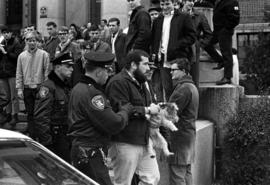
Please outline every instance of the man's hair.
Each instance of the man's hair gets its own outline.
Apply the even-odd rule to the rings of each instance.
[[[112,22],[117,22],[118,27],[120,24],[120,20],[117,18],[114,17],[109,19],[109,23]]]
[[[170,63],[173,64],[177,64],[178,69],[183,70],[185,70],[186,75],[187,74],[190,72],[190,68],[191,68],[189,60],[186,58],[178,58],[176,59]]]
[[[86,72],[90,72],[90,73],[94,71],[98,68],[100,68],[100,67],[89,64],[86,64],[85,66],[85,70]],[[86,63],[87,63],[87,62],[86,61]]]
[[[68,34],[69,30],[67,26],[61,26],[61,28],[57,31],[60,32],[67,32]]]
[[[139,65],[139,64],[142,59],[141,57],[143,57],[141,56],[148,57],[149,59],[149,54],[146,52],[142,50],[136,49],[134,50],[129,52],[126,57],[126,63],[125,68],[129,70],[131,66],[132,61],[133,62],[137,65]]]
[[[54,22],[50,21],[51,22],[47,22],[46,26],[49,26],[47,27],[52,26],[55,28],[57,27],[57,24]]]
[[[34,27],[34,30],[36,30],[36,26],[34,24],[30,24],[26,27],[30,28],[28,27]]]
[[[100,31],[99,27],[95,24],[91,25],[91,26],[89,30],[90,31]]]
[[[106,24],[107,24],[107,20],[105,19],[101,19],[101,21],[102,21]]]
[[[33,36],[36,40],[38,37],[38,35],[36,31],[30,31],[32,32],[27,32],[25,36],[25,38],[28,38],[29,35]]]

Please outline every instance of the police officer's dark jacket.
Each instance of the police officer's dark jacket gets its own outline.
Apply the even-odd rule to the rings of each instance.
[[[102,87],[96,83],[93,79],[87,76],[83,75],[80,80],[80,81],[73,89],[70,97],[68,118],[69,120],[69,132],[68,136],[71,136],[73,143],[81,145],[98,147],[102,147],[107,145],[109,141],[111,135],[116,134],[125,127],[128,121],[128,114],[123,110],[117,113],[113,112],[109,102],[105,96]]]
[[[145,145],[148,143],[149,133],[149,126],[148,122],[145,117],[145,107],[149,106],[151,102],[151,98],[150,95],[146,89],[145,84],[140,85],[134,81],[128,73],[125,67],[122,71],[113,77],[112,77],[106,87],[106,93],[108,96],[112,106],[116,110],[119,103],[123,104],[130,103],[135,107],[134,116],[130,117],[128,126],[118,134],[113,136],[112,139],[113,141],[122,142],[139,145]]]
[[[233,31],[234,28],[239,24],[240,18],[239,4],[237,0],[221,0],[221,1],[217,3],[214,9],[213,20],[214,27],[214,31],[218,31],[224,28],[225,28],[229,31]]]
[[[45,124],[52,125],[67,125],[67,119],[68,105],[70,89],[69,85],[65,82],[60,79],[55,73],[54,71],[51,71],[49,75],[48,76],[48,80],[45,81],[41,86],[36,100],[35,107],[34,116],[35,122],[41,122]]]

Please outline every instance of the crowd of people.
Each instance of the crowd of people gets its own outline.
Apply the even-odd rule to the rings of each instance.
[[[160,131],[166,140],[169,150],[174,154],[166,157],[169,165],[170,185],[192,185],[191,165],[195,155],[195,122],[197,118],[199,103],[198,87],[199,83],[199,64],[200,48],[204,48],[218,65],[215,69],[225,68],[224,76],[216,85],[231,84],[232,70],[232,35],[235,27],[239,22],[239,6],[237,0],[217,0],[215,4],[213,21],[214,27],[213,33],[205,16],[193,7],[200,2],[192,0],[160,0],[158,6],[150,7],[147,11],[141,4],[141,0],[128,0],[130,11],[129,26],[122,31],[119,18],[113,17],[108,20],[102,19],[100,25],[89,23],[85,26],[79,27],[75,24],[60,27],[52,21],[46,24],[49,37],[45,38],[31,25],[21,30],[21,36],[15,36],[9,28],[5,26],[0,27],[0,126],[7,129],[14,129],[18,120],[19,104],[17,99],[23,99],[26,108],[28,125],[27,130],[28,135],[50,149],[62,158],[102,185],[158,184],[160,176],[156,153],[150,152],[148,148],[151,138],[149,134],[149,127],[158,127],[160,116],[147,119],[146,115],[159,115],[160,111],[159,102],[175,103],[178,108],[177,115],[179,119],[175,124],[179,131],[171,132],[160,126]],[[213,45],[219,42],[221,54],[217,52]],[[109,175],[109,167],[113,172],[113,181]]]

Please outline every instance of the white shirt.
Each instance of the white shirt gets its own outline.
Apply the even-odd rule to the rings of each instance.
[[[111,40],[112,48],[112,53],[115,54],[115,42],[119,32],[117,32],[114,36],[114,38],[112,34],[111,36]]]
[[[169,63],[167,61],[167,52],[170,35],[170,32],[171,22],[173,15],[173,13],[169,14],[171,15],[164,15],[163,26],[162,30],[162,34],[161,45],[160,52],[164,54],[164,66],[162,67],[170,67]]]

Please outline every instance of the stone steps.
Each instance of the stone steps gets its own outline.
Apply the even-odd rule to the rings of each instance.
[[[217,66],[217,63],[214,62],[209,59],[205,58],[204,59],[200,61],[199,66],[200,76],[199,80],[200,84],[204,84],[204,83],[208,84],[211,83],[215,83],[220,80],[224,77],[224,68],[223,68],[219,70],[213,70],[213,68]],[[238,60],[236,55],[233,55],[233,76],[231,79],[233,84],[238,85],[239,85],[239,67]]]
[[[220,70],[213,70],[212,68],[217,66],[217,63],[215,63],[204,61],[205,62],[200,62],[199,66],[200,70],[200,75],[199,82],[202,83],[214,83],[219,80],[223,78],[224,74],[224,68]]]

